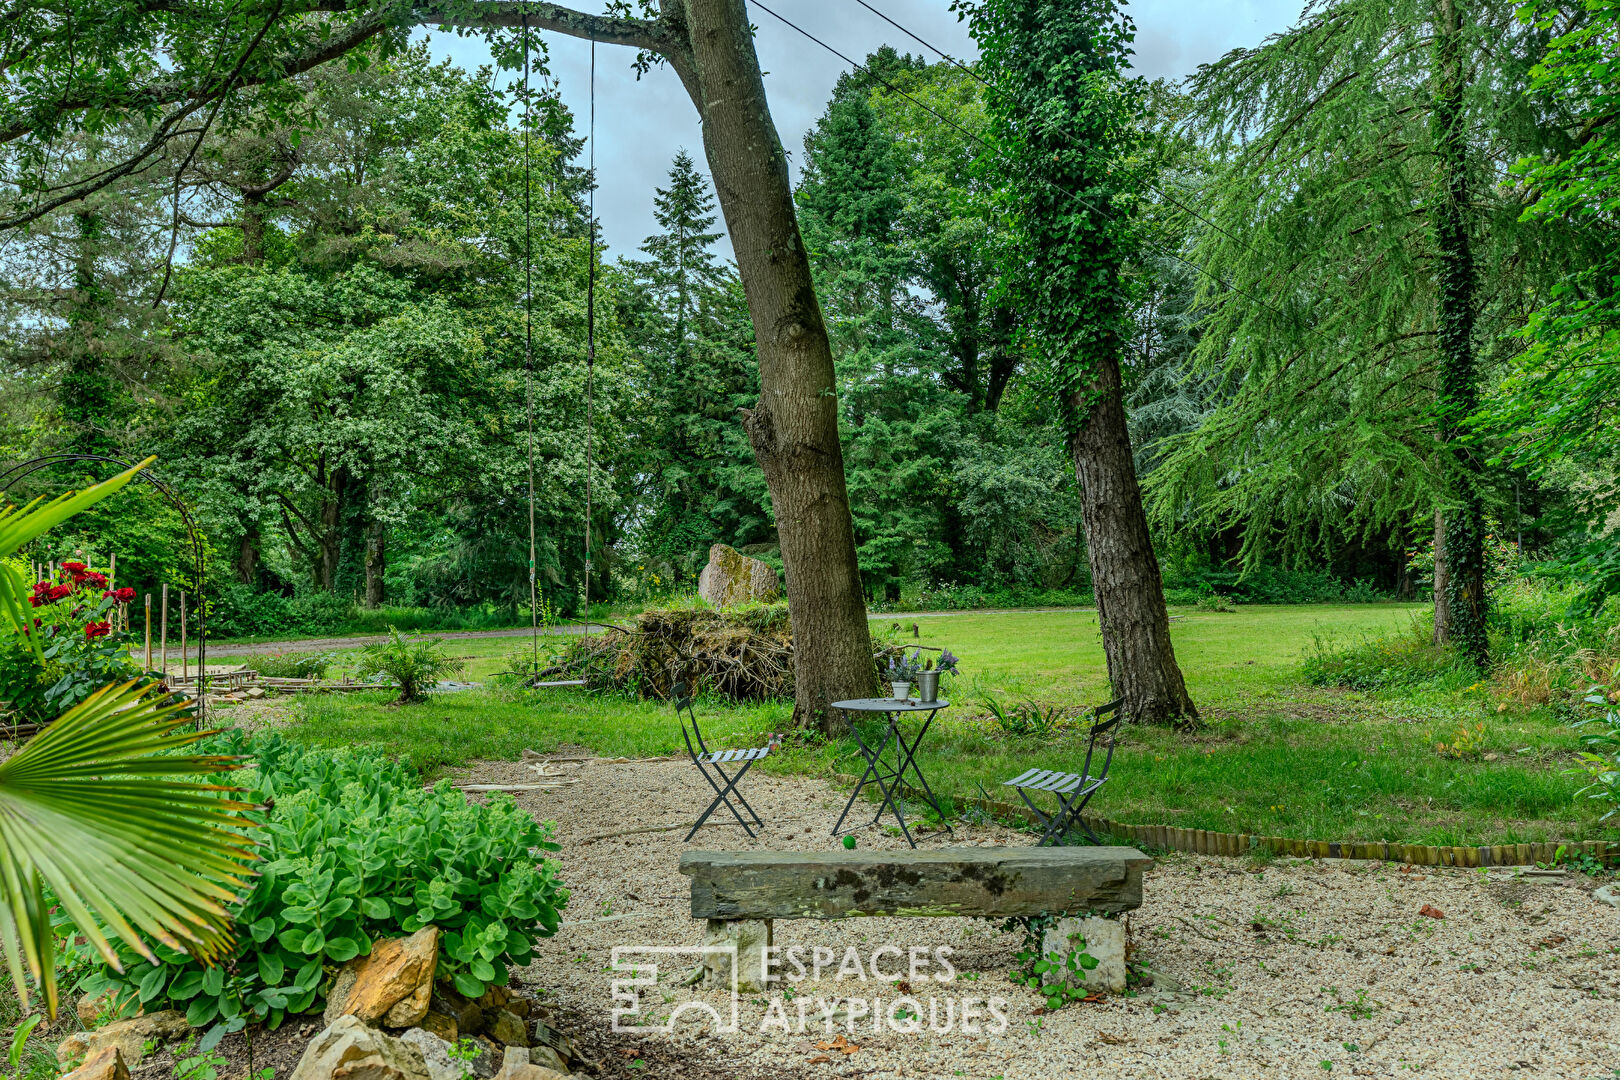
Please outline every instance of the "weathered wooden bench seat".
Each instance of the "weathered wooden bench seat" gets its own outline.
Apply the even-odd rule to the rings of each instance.
[[[974,916],[1003,917],[1080,910],[1119,913],[1141,906],[1143,872],[1153,860],[1131,847],[947,847],[905,851],[735,852],[690,851],[683,854],[679,872],[691,878],[692,917],[711,919],[836,919],[866,916]]]
[[[691,879],[692,916],[707,921],[703,947],[710,950],[695,976],[710,984],[763,989],[773,983],[773,922],[778,919],[845,919],[861,917],[1005,917],[1068,913],[1114,915],[1140,907],[1143,897],[1143,873],[1153,860],[1131,847],[945,847],[894,851],[825,851],[685,852],[678,869]],[[1060,923],[1061,935],[1081,927],[1094,941],[1094,953],[1104,946],[1113,959],[1095,973],[1104,989],[1125,988],[1124,933],[1119,924],[1103,917]]]

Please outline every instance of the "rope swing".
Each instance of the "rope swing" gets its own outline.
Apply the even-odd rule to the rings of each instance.
[[[522,14],[524,122],[523,153],[524,181],[524,241],[525,389],[527,440],[529,552],[528,573],[531,614],[531,680],[539,674],[538,649],[539,634],[535,494],[534,408],[532,329],[532,171],[531,164],[532,112],[530,30],[526,11]],[[587,269],[587,297],[585,417],[585,502],[583,528],[583,632],[589,632],[590,581],[593,568],[591,533],[593,500],[594,448],[595,213],[595,144],[596,40],[590,42],[589,93],[590,102],[588,135],[589,161]],[[571,681],[544,685],[584,685]]]

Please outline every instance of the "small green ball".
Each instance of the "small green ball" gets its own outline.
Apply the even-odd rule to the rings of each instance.
[[[852,835],[848,835],[843,838],[843,845],[846,850],[854,850],[856,847],[856,838]]]

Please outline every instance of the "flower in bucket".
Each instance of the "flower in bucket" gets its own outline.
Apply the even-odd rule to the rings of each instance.
[[[943,674],[957,674],[960,659],[947,648],[943,648],[937,660],[930,659],[923,670],[936,670]]]

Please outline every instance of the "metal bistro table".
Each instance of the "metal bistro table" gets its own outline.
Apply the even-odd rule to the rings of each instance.
[[[854,699],[831,703],[833,707],[852,713],[881,713],[885,715],[888,731],[873,744],[868,744],[853,716],[850,725],[867,765],[831,834],[838,837],[843,822],[867,783],[875,781],[883,795],[877,813],[869,824],[875,825],[886,810],[892,811],[906,840],[915,849],[916,844],[907,827],[899,801],[907,769],[914,775],[927,801],[939,816],[948,833],[952,831],[944,813],[915,760],[915,754],[935,715],[951,703],[945,700],[925,703],[892,699]],[[898,718],[902,713],[928,713],[914,738],[908,742],[898,727]],[[892,767],[883,760],[883,755],[892,745],[896,762]]]

